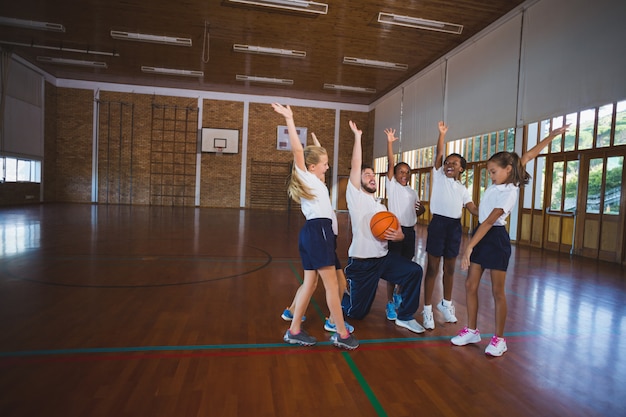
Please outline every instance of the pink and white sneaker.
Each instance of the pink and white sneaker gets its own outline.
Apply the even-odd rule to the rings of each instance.
[[[502,356],[507,350],[507,346],[505,338],[501,338],[494,335],[485,350],[485,354],[496,357]]]
[[[481,341],[479,330],[477,329],[474,330],[470,329],[466,326],[459,332],[457,336],[456,336],[451,339],[451,343],[457,346],[462,346],[473,343],[477,343]]]

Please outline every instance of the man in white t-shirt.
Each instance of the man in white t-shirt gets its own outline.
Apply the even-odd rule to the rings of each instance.
[[[393,252],[389,252],[387,240],[400,241],[405,237],[401,228],[388,230],[384,236],[385,240],[378,240],[372,235],[369,224],[374,213],[387,210],[375,197],[376,188],[376,177],[371,167],[362,167],[362,150],[361,139],[362,133],[353,121],[349,121],[355,139],[351,163],[350,179],[347,187],[346,196],[352,227],[352,241],[348,251],[349,259],[345,270],[349,291],[343,297],[342,306],[347,316],[357,319],[362,319],[368,314],[376,294],[380,278],[400,286],[401,290],[402,302],[397,311],[396,325],[420,334],[425,330],[413,317],[418,308],[420,297],[420,289],[423,271],[421,266]]]

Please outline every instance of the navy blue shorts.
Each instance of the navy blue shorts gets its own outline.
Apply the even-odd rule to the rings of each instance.
[[[416,239],[415,227],[408,227],[402,226],[402,230],[405,237],[402,241],[388,241],[388,250],[399,254],[403,257],[412,260],[415,255]]]
[[[510,238],[505,226],[492,226],[485,236],[479,242],[474,248],[470,257],[470,262],[478,264],[484,269],[488,269],[505,271],[507,270],[511,254],[511,247]],[[479,225],[476,230],[480,229]]]
[[[431,255],[436,257],[453,258],[457,257],[459,253],[462,235],[462,228],[460,220],[435,214],[429,224],[428,229],[426,247],[426,252]]]
[[[332,223],[331,219],[321,218],[306,220],[306,222],[299,233],[299,250],[304,270],[316,270],[323,267],[338,265],[338,260],[335,249],[336,247],[336,236],[332,229]]]

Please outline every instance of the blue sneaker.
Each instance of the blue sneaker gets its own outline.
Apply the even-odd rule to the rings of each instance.
[[[281,316],[282,319],[286,321],[292,321],[293,319],[293,315],[289,308],[286,308],[283,312]],[[307,317],[303,315],[302,320],[303,323]]]
[[[402,297],[400,294],[396,293],[394,293],[393,296],[393,300],[395,308],[398,309],[400,306],[402,302]]]
[[[330,322],[329,318],[326,318],[325,322],[324,327],[325,330],[331,332],[336,332],[336,326],[335,324]],[[345,323],[344,321],[346,329],[350,332],[348,333],[353,333],[355,329],[354,328],[353,326],[346,322]]]
[[[396,320],[397,318],[397,314],[394,302],[390,301],[389,301],[386,306],[386,316],[388,320]]]

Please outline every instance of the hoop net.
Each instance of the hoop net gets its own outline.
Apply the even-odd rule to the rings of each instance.
[[[223,152],[224,148],[222,147],[216,147],[216,155],[219,156],[223,155]]]

